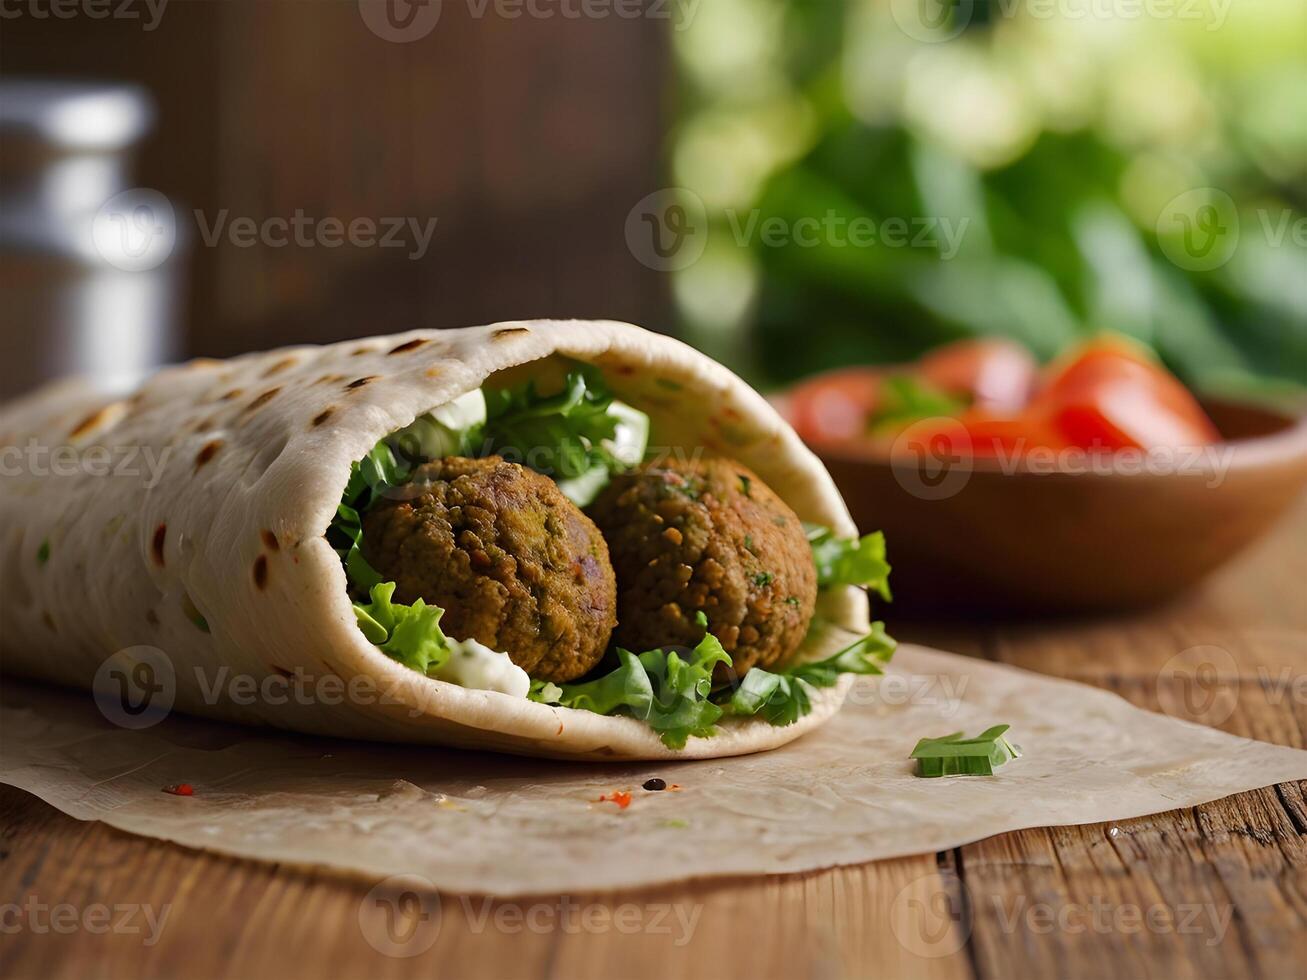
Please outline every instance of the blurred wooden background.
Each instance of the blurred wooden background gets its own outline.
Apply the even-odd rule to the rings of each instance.
[[[445,2],[435,28],[421,40],[395,44],[370,31],[354,0],[170,0],[152,31],[139,20],[7,16],[0,43],[0,73],[141,82],[158,101],[159,119],[137,162],[135,183],[166,193],[191,235],[182,347],[190,353],[221,355],[298,341],[323,341],[421,326],[459,326],[511,316],[615,316],[665,329],[670,305],[665,274],[649,270],[633,258],[623,239],[626,215],[642,197],[660,186],[662,132],[671,108],[666,21],[643,18],[507,19],[480,5]],[[298,209],[311,218],[438,219],[430,249],[415,261],[409,248],[235,246],[228,238],[206,247],[192,209],[211,225],[225,209],[229,218],[292,218]]]

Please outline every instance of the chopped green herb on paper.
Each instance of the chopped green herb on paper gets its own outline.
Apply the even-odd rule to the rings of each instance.
[[[995,769],[1021,755],[1020,748],[1005,737],[1010,725],[995,725],[974,738],[966,739],[961,731],[946,736],[920,739],[910,757],[917,762],[916,775],[927,778],[957,775],[993,775]]]
[[[39,564],[43,565],[47,563],[50,557],[51,550],[49,540],[43,540],[37,551],[37,560]]]
[[[888,602],[892,598],[888,582],[891,567],[886,559],[885,539],[882,532],[874,532],[858,538],[840,538],[830,529],[818,525],[804,524],[817,569],[819,588],[843,585],[850,585],[869,588]]]

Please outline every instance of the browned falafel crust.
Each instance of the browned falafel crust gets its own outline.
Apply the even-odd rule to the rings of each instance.
[[[607,539],[618,582],[616,643],[633,650],[698,643],[705,630],[694,621],[699,610],[707,616],[708,629],[731,655],[737,676],[754,666],[771,666],[788,657],[804,639],[813,616],[817,592],[816,570],[803,526],[792,510],[750,470],[725,457],[655,464],[615,477],[588,511]]]
[[[532,677],[561,682],[587,673],[603,657],[615,622],[615,581],[607,546],[597,527],[546,477],[498,457],[479,458],[449,457],[422,465],[400,492],[403,499],[381,499],[364,517],[363,557],[387,580],[396,581],[396,601],[411,603],[419,597],[446,610],[440,625],[449,636],[462,640],[473,638],[495,650],[503,651]]]

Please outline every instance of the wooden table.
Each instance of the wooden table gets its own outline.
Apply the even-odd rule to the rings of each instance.
[[[887,977],[1297,977],[1307,961],[1307,782],[1253,791],[1201,807],[1112,824],[1016,832],[943,853],[794,876],[740,879],[518,904],[447,895],[399,905],[402,956],[384,955],[368,887],[317,874],[196,853],[72,820],[19,791],[0,787],[0,903],[41,902],[43,928],[15,922],[12,911],[0,910],[0,977],[414,976],[480,977]],[[1307,742],[1307,509],[1307,500],[1288,522],[1198,593],[1169,608],[1109,620],[987,627],[893,624],[901,637],[1107,687],[1144,708],[1204,712],[1207,702],[1174,689],[1184,678],[1163,668],[1179,652],[1207,644],[1227,651],[1235,674],[1216,681],[1213,722],[1233,733],[1300,747]],[[150,946],[142,911],[110,906],[147,906],[165,921]],[[125,927],[104,933],[106,918]]]

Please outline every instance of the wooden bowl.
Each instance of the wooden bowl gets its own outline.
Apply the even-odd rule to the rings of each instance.
[[[1168,465],[1089,465],[1089,456],[1070,462],[1045,457],[1038,466],[986,459],[941,461],[880,456],[869,450],[817,447],[816,451],[831,472],[861,530],[886,532],[896,612],[1020,615],[1096,611],[1140,606],[1166,600],[1191,586],[1264,534],[1307,485],[1307,420],[1258,407],[1214,401],[1204,404],[1226,441],[1198,460],[1174,457]]]

